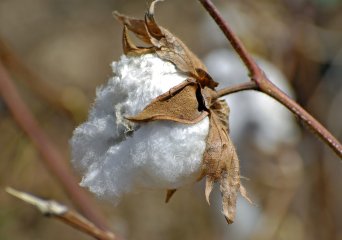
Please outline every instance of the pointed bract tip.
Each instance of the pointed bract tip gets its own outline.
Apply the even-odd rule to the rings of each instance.
[[[210,204],[210,195],[213,188],[214,182],[214,181],[211,177],[207,176],[206,179],[205,194],[207,203],[208,203],[209,206]]]
[[[254,205],[253,201],[249,198],[248,194],[245,188],[241,183],[240,186],[240,190],[239,188],[241,196],[247,200],[251,205]]]
[[[228,224],[232,224],[234,222],[235,216],[235,209],[231,209],[230,207],[225,205],[224,203],[223,205],[223,209],[222,213],[224,216]]]
[[[122,14],[115,10],[115,11],[112,12],[113,17],[117,19],[117,20],[121,20],[120,19],[122,16]]]
[[[226,216],[224,216],[226,221],[228,224],[232,224],[234,221],[230,219]]]
[[[167,191],[165,201],[165,203],[168,203],[169,202],[171,198],[177,190],[178,189],[170,189],[168,190]]]
[[[155,5],[155,4],[159,2],[163,2],[165,0],[155,0],[151,2],[148,12],[148,15],[153,16],[154,15]]]

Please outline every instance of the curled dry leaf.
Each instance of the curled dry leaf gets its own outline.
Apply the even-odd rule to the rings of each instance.
[[[124,27],[123,32],[123,49],[125,54],[130,55],[139,55],[149,53],[156,53],[159,57],[172,63],[181,71],[190,76],[187,80],[156,98],[138,114],[134,116],[126,116],[127,119],[134,122],[145,122],[159,120],[166,120],[189,124],[196,124],[208,115],[210,123],[208,136],[206,142],[206,148],[203,157],[202,173],[199,180],[206,176],[206,184],[205,193],[208,204],[210,194],[215,182],[220,182],[220,190],[222,195],[223,213],[226,218],[228,223],[233,223],[236,210],[236,202],[238,191],[248,200],[246,191],[240,183],[239,160],[232,142],[229,135],[228,121],[229,109],[225,101],[217,99],[217,95],[215,88],[218,84],[213,80],[207,72],[203,63],[188,49],[184,43],[167,30],[157,24],[154,18],[154,8],[156,1],[154,1],[145,15],[145,19],[141,20],[123,15],[117,12],[114,13],[118,20],[123,23]],[[149,46],[145,47],[135,45],[129,37],[128,30],[132,32],[136,37]],[[169,189],[167,192],[166,200],[168,202],[177,189]]]

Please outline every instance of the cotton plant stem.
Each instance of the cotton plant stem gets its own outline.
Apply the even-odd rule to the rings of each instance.
[[[248,52],[242,43],[225,21],[217,9],[210,0],[199,0],[204,7],[218,25],[233,47],[241,59],[248,70],[252,82],[254,82],[257,86],[250,86],[252,90],[257,90],[266,94],[273,98],[285,106],[301,120],[322,140],[336,153],[342,161],[342,144],[323,126],[319,122],[300,106],[273,84],[267,77]],[[227,94],[231,91],[222,89],[221,92],[227,91]],[[248,90],[248,88],[241,88],[241,90]]]
[[[85,233],[97,239],[106,240],[114,240],[116,239],[114,234],[110,232],[105,231],[99,228],[91,222],[75,211],[74,211],[63,205],[52,200],[46,200],[42,199],[30,194],[16,190],[12,188],[7,187],[6,192],[19,199],[23,201],[36,207],[44,216],[53,217],[80,231]]]
[[[105,221],[103,217],[96,208],[94,203],[84,191],[78,185],[77,180],[64,160],[62,155],[50,139],[40,127],[38,123],[23,100],[20,96],[8,73],[0,61],[0,92],[2,99],[5,103],[19,127],[25,132],[41,155],[43,162],[51,173],[54,175],[73,202],[87,218],[103,229],[107,229]]]

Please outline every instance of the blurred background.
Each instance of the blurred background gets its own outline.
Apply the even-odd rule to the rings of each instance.
[[[238,199],[237,219],[234,224],[227,226],[221,212],[219,191],[215,192],[210,207],[205,201],[203,183],[198,183],[178,191],[169,204],[164,203],[165,191],[145,192],[124,197],[118,206],[95,199],[97,205],[113,231],[126,239],[291,239],[295,240],[318,239],[342,239],[342,163],[335,154],[304,127],[284,108],[268,98],[257,93],[247,92],[234,94],[226,99],[231,106],[231,131],[240,159],[243,182],[255,204],[250,206],[244,199]],[[96,87],[106,82],[112,74],[110,64],[122,55],[121,40],[122,26],[111,16],[114,9],[131,16],[142,17],[148,5],[147,1],[101,0],[97,1],[85,0],[0,0],[0,54],[2,63],[6,66],[24,99],[44,130],[58,147],[69,165],[69,150],[68,141],[75,127],[86,119],[88,110],[94,98]],[[221,1],[213,1],[250,51],[254,54],[265,71],[273,81],[292,96],[338,138],[342,140],[342,0],[233,0]],[[0,100],[0,239],[92,239],[57,221],[45,218],[33,208],[5,193],[4,186],[10,186],[73,206],[59,184],[45,167],[32,143],[14,121],[4,102]],[[207,64],[211,75],[225,86],[248,79],[246,70],[231,51],[228,43],[200,4],[196,1],[169,0],[157,5],[156,20],[182,39]],[[22,71],[18,61],[25,65],[37,76],[30,77]]]

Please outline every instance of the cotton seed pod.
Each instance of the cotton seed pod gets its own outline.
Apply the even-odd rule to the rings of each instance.
[[[83,175],[81,186],[86,187],[100,197],[108,199],[116,203],[122,195],[128,192],[135,192],[147,189],[174,189],[195,182],[199,175],[201,168],[201,161],[205,148],[205,140],[208,133],[209,125],[208,117],[195,125],[181,124],[173,122],[159,121],[137,124],[128,121],[123,117],[137,114],[155,98],[186,79],[185,75],[179,72],[172,63],[162,60],[153,53],[134,57],[128,57],[123,55],[119,61],[112,64],[114,75],[105,85],[97,89],[95,102],[89,113],[88,120],[75,129],[71,140],[72,156],[72,163]]]
[[[81,185],[87,187],[99,196],[116,200],[124,193],[146,189],[167,189],[167,202],[178,187],[206,178],[205,196],[208,202],[210,194],[215,182],[219,182],[222,195],[223,213],[228,223],[232,223],[235,216],[236,200],[238,191],[246,198],[246,192],[240,183],[239,160],[229,135],[228,120],[229,109],[225,101],[217,99],[216,88],[218,84],[211,78],[202,62],[177,38],[171,33],[157,24],[154,19],[154,1],[142,21],[115,12],[115,16],[123,23],[123,49],[125,54],[117,63],[113,63],[114,77],[104,86],[98,89],[94,105],[89,114],[89,119],[75,130],[71,140],[73,163],[83,174]],[[130,31],[149,46],[145,47],[136,46],[129,38],[128,31]]]

